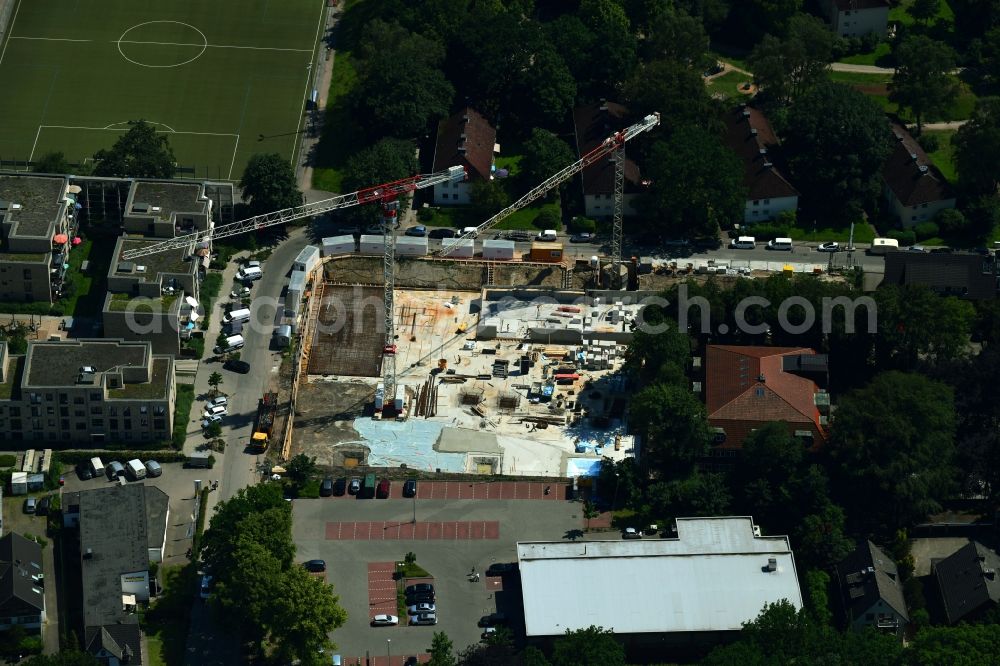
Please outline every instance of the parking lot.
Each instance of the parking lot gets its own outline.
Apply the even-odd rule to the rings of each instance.
[[[380,656],[384,665],[387,649],[401,664],[404,656],[425,654],[435,631],[444,631],[454,643],[456,652],[480,640],[479,618],[501,610],[509,617],[515,637],[523,632],[520,608],[520,591],[516,573],[501,579],[482,575],[475,583],[467,576],[473,569],[483,575],[492,563],[516,561],[516,541],[561,539],[580,532],[582,504],[563,501],[538,500],[420,499],[425,486],[421,483],[417,503],[409,499],[375,499],[344,502],[343,498],[297,499],[293,506],[293,532],[299,561],[321,558],[327,562],[327,575],[349,616],[344,626],[332,635],[338,654],[351,658],[344,663],[357,663],[353,659]],[[414,552],[418,564],[434,577],[438,626],[407,627],[403,616],[398,627],[370,627],[371,617],[396,606],[387,596],[385,581],[389,561],[402,561],[408,552]],[[469,531],[446,538],[420,538],[422,525],[496,524],[496,537]],[[389,536],[345,540],[330,533],[347,525],[365,524],[366,537],[372,524]]]

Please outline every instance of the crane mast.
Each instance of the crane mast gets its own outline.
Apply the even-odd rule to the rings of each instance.
[[[624,144],[639,135],[656,127],[660,121],[660,113],[653,113],[645,117],[639,122],[605,139],[601,144],[572,164],[564,168],[531,190],[519,199],[481,224],[473,231],[445,242],[438,254],[444,256],[450,254],[462,240],[473,238],[488,230],[513,213],[527,206],[570,178],[609,155],[613,155],[617,161],[619,152],[621,156],[620,167],[616,162],[615,208],[616,212],[612,246],[612,262],[616,267],[621,261],[621,214],[623,190]],[[618,173],[618,168],[622,169],[622,174]]]

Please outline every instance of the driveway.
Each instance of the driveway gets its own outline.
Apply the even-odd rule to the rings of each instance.
[[[479,618],[500,609],[512,617],[515,636],[524,633],[520,618],[519,583],[515,580],[482,576],[478,582],[471,582],[466,575],[474,569],[482,574],[494,562],[516,562],[516,541],[560,539],[580,532],[582,504],[544,500],[424,499],[415,503],[408,499],[296,499],[293,508],[293,535],[297,548],[296,560],[325,559],[328,566],[327,575],[349,616],[343,628],[331,634],[340,654],[349,658],[345,663],[354,663],[353,658],[382,655],[383,665],[387,646],[394,658],[425,653],[435,631],[444,631],[453,641],[456,652],[480,640],[481,629],[476,625]],[[401,560],[412,550],[419,564],[434,578],[440,624],[433,627],[370,627],[371,616],[384,608],[380,598],[370,596],[372,589],[371,566]],[[499,532],[487,535],[470,531],[428,539],[422,524],[496,524]],[[342,540],[333,531],[341,523],[366,523],[388,533],[384,539]],[[400,531],[418,538],[400,539]],[[416,530],[412,527],[415,506]]]

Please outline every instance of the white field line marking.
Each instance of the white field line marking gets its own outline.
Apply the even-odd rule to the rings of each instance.
[[[305,121],[304,111],[307,97],[309,93],[310,85],[310,78],[317,74],[312,69],[317,66],[318,41],[322,27],[324,17],[326,16],[326,5],[323,5],[319,14],[312,52],[313,56],[307,69],[306,83],[302,93],[302,103],[300,109],[300,119],[297,127],[297,131],[293,137],[293,145],[291,153],[290,164],[295,168],[295,163],[297,155],[297,147],[300,145],[302,128]]]
[[[128,124],[133,121],[120,121],[122,122],[113,123],[106,126],[101,129],[119,129],[114,127],[117,125],[123,125]],[[176,133],[176,130],[168,125],[161,123],[150,121],[145,121],[148,123],[154,125],[159,125],[164,127],[172,133]],[[126,127],[121,129],[127,129]]]
[[[238,49],[247,50],[301,52],[309,53],[313,51],[309,49],[288,48],[280,47],[265,47],[234,45],[200,44],[192,43],[163,42],[159,41],[124,40],[114,40],[107,43],[117,44],[158,45],[187,46],[202,47],[225,49]],[[39,37],[18,36],[9,38],[12,39],[47,41],[76,42],[88,43],[96,40],[82,39]]]
[[[42,127],[40,124],[36,132],[36,135],[31,152],[29,155],[28,163],[30,164],[33,158],[34,151],[35,151]],[[26,164],[26,172],[28,168]]]
[[[15,9],[13,17],[7,31],[7,38],[4,44],[3,50],[0,53],[0,64],[2,64],[3,58],[5,54],[7,46],[9,45],[11,39],[13,39],[12,34],[20,6],[20,0],[19,1],[17,6]]]
[[[40,128],[73,129],[111,131],[117,131],[122,132],[127,131],[127,128],[99,127],[77,126],[51,125],[41,125]],[[222,136],[239,137],[239,134],[229,133],[198,132],[188,131],[178,131],[172,130],[172,133],[182,134],[209,136]]]
[[[236,136],[236,141],[234,147],[233,155],[230,168],[228,175],[227,180],[232,180],[232,174],[237,154],[240,135],[238,133]]]

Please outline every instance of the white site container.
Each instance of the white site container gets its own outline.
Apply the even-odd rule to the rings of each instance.
[[[362,235],[360,238],[360,253],[367,255],[382,255],[384,252],[384,237],[381,235]]]
[[[512,260],[514,257],[515,245],[513,241],[503,240],[487,240],[483,242],[483,259],[496,260]]]
[[[324,257],[352,253],[355,251],[356,244],[353,235],[343,235],[341,236],[327,237],[322,239],[322,252]]]
[[[425,237],[397,237],[395,244],[395,252],[396,256],[425,256],[428,252],[428,239]]]
[[[456,241],[446,240],[444,242],[445,246],[450,246],[446,257],[451,258],[472,258],[475,253],[475,241],[471,238],[466,239],[457,239]],[[454,243],[453,246],[449,244]]]
[[[308,245],[302,249],[294,261],[292,266],[292,270],[300,270],[310,274],[318,265],[320,261],[320,249],[312,245]]]

